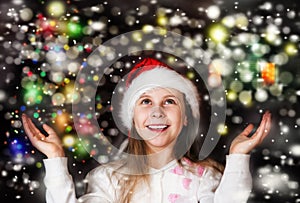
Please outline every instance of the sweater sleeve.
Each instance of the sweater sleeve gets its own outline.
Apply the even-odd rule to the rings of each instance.
[[[252,187],[252,179],[251,174],[249,168],[249,163],[250,155],[238,154],[232,154],[226,156],[226,164],[225,169],[223,175],[210,169],[208,169],[204,172],[200,187],[198,191],[198,195],[200,202],[207,203],[246,203],[250,194]]]
[[[44,183],[46,187],[46,202],[49,203],[55,203],[59,202],[64,203],[73,203],[77,202],[76,197],[74,185],[72,178],[68,171],[67,164],[67,160],[66,156],[61,158],[55,158],[47,159],[43,160],[46,172],[45,178],[44,179]]]
[[[45,159],[44,162],[46,173],[44,181],[46,188],[46,202],[49,203],[89,203],[100,202],[107,203],[111,202],[108,192],[104,192],[107,185],[106,181],[102,181],[103,184],[100,185],[95,182],[100,180],[97,176],[101,175],[101,171],[98,173],[88,174],[86,178],[86,182],[88,183],[88,190],[87,188],[88,193],[82,196],[78,199],[76,198],[76,194],[73,180],[71,175],[69,174],[67,166],[67,157],[57,158]],[[104,178],[101,179],[104,180]]]

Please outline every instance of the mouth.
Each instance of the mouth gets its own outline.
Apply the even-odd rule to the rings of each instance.
[[[170,125],[162,124],[153,124],[145,126],[150,130],[154,132],[162,132],[166,130],[169,126]]]

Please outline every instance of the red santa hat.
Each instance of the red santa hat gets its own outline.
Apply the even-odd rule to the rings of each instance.
[[[120,116],[123,124],[129,131],[132,127],[133,115],[133,110],[137,100],[139,99],[142,94],[151,89],[160,87],[165,88],[170,88],[175,89],[179,91],[184,94],[187,101],[192,111],[193,118],[199,119],[200,115],[199,110],[199,95],[197,89],[193,83],[188,79],[184,77],[171,68],[167,65],[163,63],[152,58],[146,58],[139,63],[134,66],[127,76],[126,83],[126,88],[123,99],[121,105],[121,109]]]

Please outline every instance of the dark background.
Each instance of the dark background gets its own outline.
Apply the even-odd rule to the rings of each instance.
[[[69,37],[67,45],[81,50],[72,60],[83,66],[87,57],[97,47],[95,42],[99,39],[103,42],[123,33],[143,28],[146,24],[165,28],[192,37],[198,34],[203,36],[203,48],[212,52],[212,58],[219,58],[223,56],[209,45],[209,25],[220,22],[226,16],[234,17],[241,13],[249,21],[246,31],[235,26],[228,28],[229,35],[223,46],[231,51],[236,47],[231,43],[234,37],[242,33],[256,34],[259,38],[258,43],[269,46],[269,52],[259,56],[253,56],[250,46],[240,45],[246,55],[245,60],[258,60],[271,61],[274,55],[285,52],[285,45],[292,42],[297,50],[294,54],[286,54],[286,63],[276,66],[277,71],[275,85],[283,89],[278,95],[273,92],[274,85],[266,84],[264,88],[269,98],[261,103],[255,99],[257,87],[248,82],[240,81],[238,62],[229,58],[233,67],[231,74],[222,76],[226,89],[230,91],[230,83],[236,79],[243,83],[243,90],[251,91],[252,97],[251,105],[243,105],[239,99],[227,102],[227,113],[226,124],[229,132],[222,137],[211,156],[223,164],[231,141],[250,122],[259,123],[262,112],[270,110],[273,117],[271,134],[252,154],[251,167],[254,183],[253,192],[248,202],[254,203],[275,202],[293,203],[300,202],[299,192],[300,122],[299,109],[300,81],[299,45],[300,25],[300,12],[295,1],[288,0],[284,1],[241,0],[237,1],[179,1],[175,0],[149,1],[85,1],[81,0],[64,2],[66,7],[62,15],[54,17],[49,14],[47,7],[52,1],[33,1],[17,0],[5,2],[2,0],[0,4],[0,149],[0,194],[1,202],[45,202],[43,179],[44,171],[41,159],[46,158],[32,147],[24,134],[19,116],[24,112],[30,115],[38,125],[44,122],[53,126],[64,139],[68,134],[76,140],[76,133],[72,125],[71,104],[66,102],[58,106],[53,103],[53,93],[63,92],[70,82],[75,80],[76,74],[70,74],[65,70],[59,70],[47,59],[49,41],[54,43],[62,34]],[[87,172],[99,164],[96,160],[107,159],[107,145],[98,145],[99,149],[93,152],[93,158],[90,157],[91,149],[85,150],[77,140],[72,146],[66,146],[66,152],[69,159],[69,169],[73,176],[78,194],[83,194],[83,179]],[[122,134],[114,135],[110,130],[114,128],[108,104],[115,84],[107,76],[106,83],[99,90],[97,104],[104,105],[99,111],[102,116],[99,122],[107,122],[101,124],[104,134],[118,147],[124,138]],[[43,20],[49,23],[51,19],[57,22],[75,22],[82,28],[77,32],[65,32],[50,26],[41,30]],[[279,21],[276,26],[279,31],[278,36],[283,42],[276,46],[264,38],[265,28]],[[162,8],[168,11],[163,15],[167,20],[176,14],[184,20],[179,25],[162,24],[158,20],[159,12]],[[217,5],[221,12],[218,18],[210,19],[204,10],[212,5]],[[83,29],[91,28],[90,21],[100,21],[107,25],[101,29],[87,32]],[[50,77],[53,72],[64,73],[64,82],[56,82]],[[25,8],[31,9],[32,18],[20,17],[20,11]],[[37,94],[33,94],[34,102],[28,105],[28,92],[33,89],[37,90]],[[259,16],[263,21],[259,24],[253,23],[254,16]],[[254,76],[254,80],[260,77],[260,71],[252,69]],[[122,64],[132,61],[132,58],[126,58]],[[92,10],[94,5],[100,10]],[[198,22],[202,27],[194,27]],[[46,63],[50,68],[43,68]],[[64,65],[58,63],[58,68]],[[33,84],[30,87],[23,84]],[[130,18],[134,19],[131,25]]]

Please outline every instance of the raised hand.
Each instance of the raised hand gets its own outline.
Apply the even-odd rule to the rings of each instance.
[[[247,154],[251,152],[254,148],[260,144],[269,133],[271,128],[271,114],[267,111],[263,116],[262,120],[258,128],[254,134],[250,137],[249,136],[254,126],[250,124],[244,129],[242,133],[241,133],[232,141],[229,153],[232,154]]]
[[[48,157],[48,158],[61,157],[65,156],[63,148],[61,141],[54,130],[49,126],[45,124],[43,124],[43,129],[47,132],[48,136],[46,136],[40,132],[40,130],[35,126],[31,120],[27,115],[23,114],[22,117],[23,124],[25,131],[31,142],[33,146]]]

